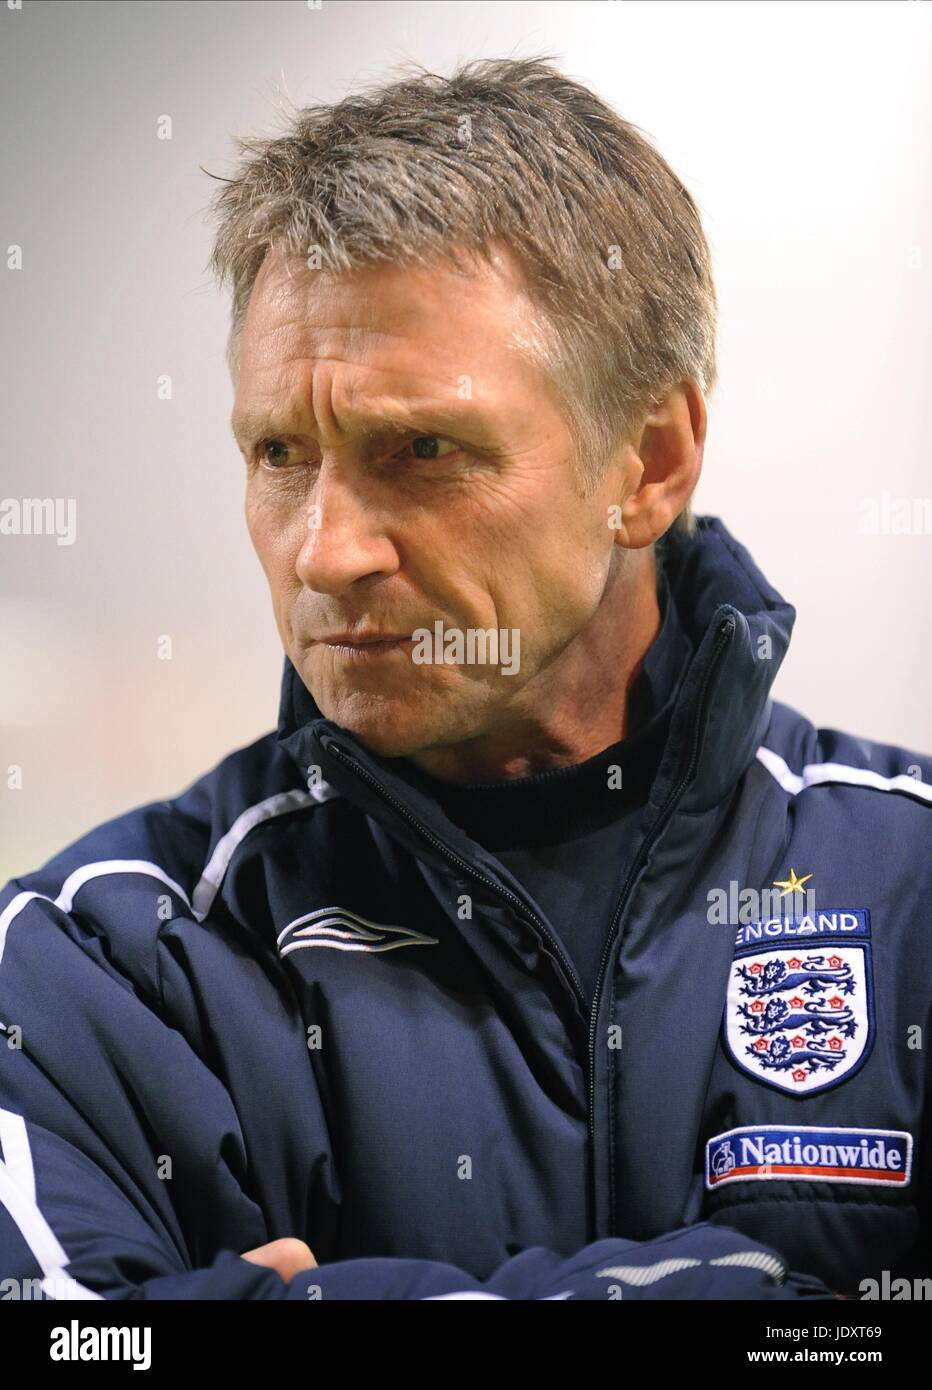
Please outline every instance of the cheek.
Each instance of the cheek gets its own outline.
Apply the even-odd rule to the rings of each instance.
[[[548,588],[584,589],[592,578],[592,570],[600,565],[600,553],[611,548],[606,531],[596,526],[591,515],[581,512],[579,504],[556,488],[548,492],[541,488],[540,495],[522,499],[524,506],[515,506],[492,521],[488,529],[487,559],[493,570],[505,570],[520,589],[538,589],[542,581]]]
[[[268,533],[267,518],[263,515],[263,511],[251,489],[247,486],[244,503],[244,515],[248,534],[252,545],[263,567],[268,575],[268,567],[266,561],[266,556],[268,552]]]
[[[599,607],[608,579],[612,546],[604,538],[559,525],[541,525],[530,539],[525,536],[519,545],[501,546],[502,561],[488,575],[500,626],[519,628],[529,671],[545,663],[584,628]]]
[[[292,530],[282,527],[281,517],[246,494],[245,516],[248,533],[254,550],[265,574],[271,594],[277,625],[284,641],[286,633],[283,629],[293,596],[301,587],[296,571],[296,562],[301,536],[294,537]]]
[[[269,506],[268,500],[259,493],[247,490],[245,505],[245,516],[247,528],[253,547],[270,581],[275,573],[279,573],[286,562],[289,549],[289,531],[283,524],[283,518],[279,510]]]

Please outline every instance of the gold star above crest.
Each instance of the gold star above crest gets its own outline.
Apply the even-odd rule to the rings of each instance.
[[[801,878],[797,877],[793,868],[791,866],[789,879],[782,881],[773,881],[775,886],[780,887],[783,891],[780,896],[785,896],[792,891],[804,891],[803,885],[814,875],[812,873],[808,874]]]

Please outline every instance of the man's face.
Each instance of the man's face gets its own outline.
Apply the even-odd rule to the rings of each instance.
[[[233,425],[247,465],[246,517],[251,538],[270,584],[277,626],[286,652],[323,713],[382,756],[406,756],[520,728],[546,693],[546,669],[591,618],[604,592],[614,549],[607,505],[621,500],[612,470],[591,497],[583,498],[572,462],[571,439],[546,376],[508,343],[530,313],[514,262],[501,248],[495,266],[464,277],[447,268],[373,267],[336,277],[269,256],[257,277],[242,338]],[[508,634],[496,664],[418,664],[413,640],[366,649],[338,645],[337,634],[411,634],[441,622],[443,632],[493,629]],[[516,674],[505,673],[514,663],[516,631],[521,661]]]

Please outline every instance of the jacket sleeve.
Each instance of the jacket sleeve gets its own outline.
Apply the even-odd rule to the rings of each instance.
[[[365,1258],[331,1263],[297,1274],[286,1285],[275,1271],[246,1262],[236,1250],[221,1250],[205,1268],[191,1268],[157,1226],[127,1200],[118,1185],[62,1140],[5,1109],[0,1110],[0,1132],[4,1157],[0,1167],[0,1284],[6,1297],[31,1297],[35,1289],[51,1299],[174,1300],[296,1300],[575,1299],[606,1301],[621,1299],[714,1299],[747,1300],[828,1299],[836,1297],[815,1278],[789,1272],[778,1254],[727,1228],[705,1224],[683,1228],[652,1242],[601,1239],[568,1259],[538,1246],[509,1259],[485,1282],[449,1264],[419,1259]]]
[[[6,1297],[46,1296],[55,1299],[182,1300],[267,1300],[576,1299],[592,1300],[637,1299],[829,1299],[835,1296],[815,1278],[789,1272],[778,1254],[723,1226],[703,1224],[683,1228],[651,1242],[602,1239],[568,1259],[538,1246],[513,1257],[484,1282],[444,1262],[399,1258],[364,1258],[331,1263],[303,1272],[285,1284],[275,1272],[242,1259],[239,1251],[223,1249],[203,1268],[194,1268],[156,1217],[131,1199],[132,1183],[104,1171],[66,1140],[4,1108],[0,1110],[0,1284]]]
[[[614,1301],[619,1300],[833,1300],[839,1297],[813,1276],[791,1272],[777,1253],[726,1227],[704,1223],[679,1229],[652,1241],[638,1242],[617,1238],[599,1240],[568,1258],[541,1247],[529,1248],[504,1263],[487,1281],[479,1281],[448,1265],[420,1260],[390,1259],[357,1259],[325,1265],[294,1276],[288,1287],[287,1298],[334,1299],[508,1299]]]
[[[248,1157],[235,1106],[222,1081],[163,1014],[158,959],[144,872],[123,860],[111,874],[111,905],[121,930],[101,931],[92,914],[73,910],[67,894],[47,895],[41,875],[28,890],[15,882],[0,894],[0,1290],[5,1298],[132,1299],[331,1299],[707,1297],[742,1298],[831,1297],[816,1281],[788,1274],[779,1256],[720,1226],[694,1226],[645,1245],[604,1239],[568,1259],[541,1248],[523,1251],[482,1282],[452,1265],[415,1259],[369,1258],[324,1264],[284,1282],[277,1273],[240,1257],[278,1235],[306,1236],[304,1231],[271,1232],[251,1190]]]
[[[6,1297],[66,1297],[281,1298],[286,1288],[276,1272],[238,1258],[271,1238],[263,1212],[250,1194],[248,1155],[233,1100],[220,1078],[197,1054],[161,1008],[158,947],[159,921],[153,921],[152,869],[130,860],[107,863],[109,902],[120,930],[103,931],[94,916],[73,907],[69,898],[88,875],[82,866],[68,876],[54,863],[22,883],[14,881],[0,893],[0,1292]],[[155,886],[176,895],[183,911],[183,891],[169,880]]]

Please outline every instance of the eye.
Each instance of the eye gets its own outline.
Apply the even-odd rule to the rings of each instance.
[[[280,440],[274,439],[264,440],[257,446],[256,453],[260,463],[264,464],[267,468],[274,469],[284,466],[288,460],[288,446]],[[275,456],[272,451],[278,451]]]
[[[442,460],[459,452],[459,446],[446,438],[435,434],[423,434],[416,437],[394,457],[398,458],[403,457],[409,450],[418,461]],[[270,438],[262,441],[256,446],[256,458],[265,468],[272,471],[280,470],[288,466],[290,461],[290,446],[281,439]]]
[[[410,448],[417,460],[431,460],[444,458],[450,456],[440,452],[440,448],[445,445],[454,453],[458,452],[458,447],[454,442],[435,434],[423,434],[414,438],[406,448]]]

